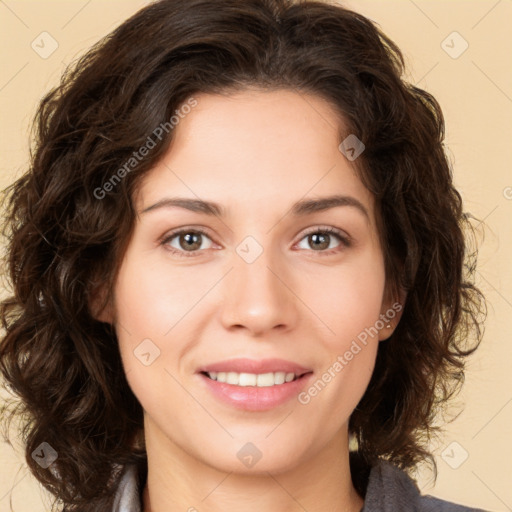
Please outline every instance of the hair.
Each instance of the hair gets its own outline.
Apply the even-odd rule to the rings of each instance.
[[[159,0],[137,12],[66,69],[59,84],[42,98],[34,119],[34,141],[28,170],[5,190],[6,275],[11,293],[1,304],[0,315],[5,332],[0,347],[0,368],[8,390],[18,398],[11,414],[23,421],[21,431],[28,468],[68,511],[108,510],[125,464],[147,464],[143,436],[143,410],[127,383],[113,326],[95,319],[90,306],[99,289],[106,289],[103,306],[111,303],[113,287],[136,217],[132,200],[142,177],[161,159],[174,136],[171,128],[155,138],[155,128],[164,125],[193,94],[231,94],[248,89],[289,90],[324,98],[340,116],[340,125],[363,142],[366,148],[355,163],[359,177],[375,198],[378,229],[383,249],[387,284],[395,295],[402,288],[407,294],[401,318],[391,337],[379,344],[375,368],[366,392],[349,419],[349,434],[356,440],[357,474],[354,468],[353,483],[360,492],[364,487],[357,475],[366,473],[380,459],[388,459],[407,472],[426,459],[436,466],[427,444],[438,427],[433,422],[464,382],[465,360],[481,342],[485,299],[473,283],[477,250],[470,250],[468,215],[463,212],[461,198],[452,182],[452,170],[444,150],[444,116],[433,95],[403,80],[404,58],[396,45],[369,19],[342,6],[319,1],[261,0]],[[47,470],[30,456],[43,441],[51,445],[59,456]],[[130,169],[120,170],[150,138],[155,146]]]

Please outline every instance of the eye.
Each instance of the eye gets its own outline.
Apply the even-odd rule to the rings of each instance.
[[[184,228],[170,233],[161,241],[161,245],[165,246],[171,252],[179,256],[187,257],[196,256],[196,254],[200,249],[204,250],[212,247],[204,247],[203,242],[206,237],[211,243],[211,240],[205,231],[200,228]],[[176,239],[173,246],[174,239]]]
[[[306,242],[310,247],[300,247],[303,248],[310,249],[315,252],[319,252],[323,255],[327,255],[339,252],[344,247],[350,247],[351,243],[350,238],[343,232],[337,229],[330,227],[326,227],[318,228],[308,231],[301,240],[308,239],[313,243]],[[341,243],[333,249],[331,245],[334,237]],[[324,250],[326,249],[332,249],[330,250]]]
[[[166,235],[160,243],[168,250],[172,253],[180,257],[192,257],[197,256],[200,251],[212,248],[212,241],[205,230],[198,228],[182,228]],[[343,232],[337,229],[330,227],[324,227],[320,228],[316,227],[305,234],[301,241],[309,237],[312,242],[308,247],[300,247],[327,255],[340,252],[345,247],[350,247],[351,243],[350,238]],[[340,242],[337,247],[332,248],[331,243],[334,237]],[[206,239],[210,241],[209,247],[205,247],[203,243]]]

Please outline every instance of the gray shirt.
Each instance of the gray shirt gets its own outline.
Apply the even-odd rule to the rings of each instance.
[[[487,512],[481,509],[459,505],[427,495],[422,496],[415,482],[406,473],[387,461],[382,461],[371,469],[366,490],[364,507],[360,512]],[[136,466],[132,465],[126,468],[117,491],[112,512],[142,512],[141,495],[141,490]]]

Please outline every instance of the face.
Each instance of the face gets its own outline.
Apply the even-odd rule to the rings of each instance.
[[[383,301],[385,285],[384,261],[376,226],[373,199],[339,148],[340,119],[323,99],[290,91],[264,92],[253,90],[227,96],[196,95],[197,104],[176,126],[175,137],[167,154],[145,177],[133,201],[139,215],[117,279],[113,317],[127,379],[144,410],[146,443],[158,440],[160,446],[224,471],[283,471],[309,461],[317,454],[345,437],[348,419],[367,387],[373,370],[379,339],[386,337],[379,316],[391,307]],[[262,456],[253,470],[242,459],[248,454],[257,456]],[[318,200],[337,195],[339,200],[323,205]]]

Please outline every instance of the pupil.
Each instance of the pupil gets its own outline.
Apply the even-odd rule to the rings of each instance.
[[[315,245],[315,247],[324,249],[328,247],[329,245],[328,240],[327,242],[328,236],[329,235],[315,233],[317,234],[312,235]],[[317,244],[318,241],[320,241],[320,244]],[[322,243],[321,239],[322,240],[324,241]]]
[[[199,234],[188,233],[182,236],[182,237],[186,242],[186,247],[190,249],[191,248],[199,248],[200,246],[200,241],[198,244]],[[193,246],[195,244],[197,247]]]

